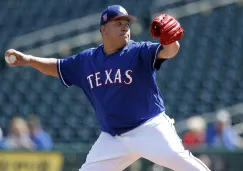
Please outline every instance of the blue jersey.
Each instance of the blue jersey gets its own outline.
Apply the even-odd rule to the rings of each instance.
[[[123,48],[110,55],[105,55],[102,44],[98,47],[85,50],[74,56],[63,59],[59,59],[57,64],[59,77],[62,83],[67,87],[74,85],[80,87],[82,89],[94,108],[99,124],[101,131],[107,132],[113,136],[119,135],[135,128],[165,110],[162,96],[156,84],[156,69],[158,69],[163,61],[156,61],[158,53],[162,47],[160,44],[148,42],[135,42],[130,40],[128,44]]]

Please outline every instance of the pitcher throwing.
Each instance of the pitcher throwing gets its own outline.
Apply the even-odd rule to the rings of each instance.
[[[183,37],[184,31],[179,22],[172,17],[166,14],[162,14],[154,19],[150,26],[151,35],[156,38],[160,38],[160,43],[142,42],[137,42],[130,40],[130,24],[136,20],[135,16],[128,15],[127,11],[122,7],[118,5],[114,5],[106,8],[103,12],[100,19],[100,31],[104,42],[98,47],[85,50],[76,55],[64,59],[44,58],[27,55],[12,49],[8,50],[5,55],[7,60],[11,66],[22,66],[29,65],[37,69],[44,74],[59,77],[64,86],[68,87],[74,85],[81,88],[93,106],[96,114],[101,131],[100,136],[92,147],[85,162],[79,171],[119,171],[123,170],[141,157],[145,158],[159,165],[167,167],[177,171],[208,171],[209,169],[198,159],[193,156],[189,151],[185,150],[174,128],[173,121],[165,114],[164,101],[156,82],[156,72],[164,61],[175,56],[179,49],[179,45],[178,41]]]

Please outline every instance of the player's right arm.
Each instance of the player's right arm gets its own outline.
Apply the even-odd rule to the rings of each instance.
[[[57,69],[57,59],[53,58],[48,58],[36,57],[31,55],[27,55],[18,51],[17,51],[13,49],[10,49],[6,51],[5,56],[9,56],[13,55],[18,59],[14,62],[9,64],[9,65],[14,66],[25,66],[29,65],[43,73],[47,75],[53,76],[55,77],[59,77]]]
[[[13,62],[8,65],[15,66],[24,66],[29,65],[43,73],[50,76],[59,77],[62,83],[65,87],[70,87],[71,85],[75,85],[81,87],[82,87],[86,77],[83,76],[84,72],[83,73],[84,65],[84,56],[88,55],[82,52],[76,55],[75,55],[62,59],[49,58],[37,57],[31,55],[27,55],[13,49],[9,49],[11,50],[6,51],[5,56],[7,56],[8,62]],[[13,54],[17,58],[15,62],[9,57]]]

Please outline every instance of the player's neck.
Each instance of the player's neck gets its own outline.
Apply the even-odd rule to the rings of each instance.
[[[110,46],[104,45],[103,48],[105,54],[108,55],[112,54],[119,50],[120,48]]]
[[[116,52],[120,49],[122,48],[122,46],[118,46],[117,44],[107,42],[103,42],[103,48],[104,52],[106,55],[110,55]]]

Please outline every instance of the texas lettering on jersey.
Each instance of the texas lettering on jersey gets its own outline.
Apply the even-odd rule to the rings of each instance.
[[[132,82],[132,70],[125,70],[125,72],[122,72],[121,69],[107,69],[109,70],[105,70],[103,73],[99,72],[94,73],[87,76],[87,79],[89,83],[91,89],[95,87],[98,87],[103,85],[112,84],[131,84]]]

